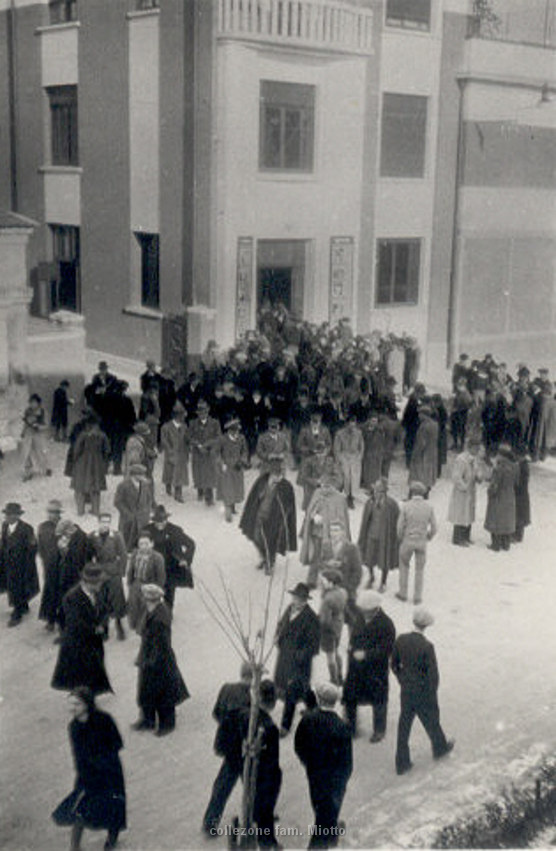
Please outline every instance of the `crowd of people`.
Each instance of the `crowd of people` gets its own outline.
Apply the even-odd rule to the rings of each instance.
[[[72,851],[77,851],[84,827],[107,828],[106,849],[114,846],[125,823],[125,788],[118,754],[123,742],[112,718],[95,707],[95,696],[112,689],[104,664],[104,649],[113,618],[118,640],[126,639],[124,621],[142,637],[137,661],[139,717],[133,729],[167,736],[176,726],[175,708],[189,697],[170,639],[176,588],[193,588],[194,541],[155,498],[155,467],[162,455],[161,481],[167,497],[183,504],[188,487],[206,507],[220,501],[229,524],[242,506],[238,527],[257,549],[257,567],[271,575],[278,556],[297,551],[307,577],[289,590],[291,601],[278,623],[275,639],[277,658],[273,681],[263,680],[257,697],[260,756],[254,810],[260,846],[275,845],[274,809],[281,785],[280,740],[291,732],[298,703],[306,707],[295,733],[294,748],[307,773],[316,829],[309,847],[332,847],[337,843],[342,803],[352,769],[352,739],[357,733],[357,706],[373,706],[372,744],[385,737],[390,671],[400,681],[401,695],[395,766],[400,776],[410,770],[409,734],[415,716],[421,720],[437,759],[454,748],[439,724],[438,673],[433,645],[423,635],[434,619],[424,606],[427,547],[439,524],[428,497],[453,449],[452,488],[448,512],[455,546],[470,547],[478,482],[487,482],[488,500],[485,527],[491,534],[491,550],[500,552],[521,541],[531,518],[528,487],[530,460],[541,461],[555,446],[556,408],[554,388],[545,369],[534,380],[525,366],[519,365],[515,381],[490,355],[472,363],[464,354],[454,366],[452,396],[446,400],[414,381],[401,416],[395,379],[388,374],[386,353],[375,339],[354,337],[347,321],[334,328],[292,323],[282,310],[268,310],[259,329],[224,355],[210,344],[199,369],[179,386],[151,361],[140,378],[141,396],[137,410],[126,383],[111,374],[105,361],[85,388],[81,414],[68,435],[69,383],[63,380],[55,393],[51,422],[56,441],[68,441],[65,473],[74,492],[78,517],[90,507],[99,527],[88,536],[74,520],[64,519],[60,500],[51,499],[37,532],[23,520],[24,508],[14,501],[5,505],[0,544],[0,590],[7,590],[13,628],[29,613],[29,602],[40,592],[36,556],[41,556],[43,579],[39,616],[60,647],[51,686],[72,692],[71,744],[76,758],[77,786],[53,814],[57,824],[72,825]],[[213,711],[219,727],[214,748],[223,759],[202,824],[206,836],[216,836],[227,799],[241,774],[252,692],[250,666],[242,667],[241,682],[224,685]],[[45,410],[35,394],[24,414],[24,478],[50,474]],[[392,570],[398,570],[397,599],[414,602],[414,632],[400,636],[382,604]],[[401,504],[388,493],[391,464],[401,444],[408,472],[408,496]],[[119,527],[100,503],[108,472],[121,477],[113,499]],[[312,685],[313,659],[322,650],[328,663],[328,682]],[[358,534],[351,528],[356,496],[366,498]],[[414,379],[415,356],[406,359],[404,382]],[[284,702],[279,726],[270,717],[277,700]],[[299,529],[295,483],[300,487],[303,521]],[[247,493],[244,471],[254,467],[257,475]],[[340,653],[345,627],[348,633],[347,660]],[[409,592],[411,564],[414,568],[413,594]],[[344,704],[343,719],[334,707]]]

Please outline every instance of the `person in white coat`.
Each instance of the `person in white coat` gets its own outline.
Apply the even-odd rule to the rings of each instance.
[[[465,447],[455,458],[452,473],[452,481],[453,485],[448,512],[448,519],[453,525],[452,544],[466,547],[471,544],[471,527],[475,519],[476,505],[476,483],[481,480],[477,456],[479,448],[478,444],[471,442],[466,442]]]

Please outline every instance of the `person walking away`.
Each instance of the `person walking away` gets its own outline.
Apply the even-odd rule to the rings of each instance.
[[[183,702],[190,696],[176,661],[175,655],[171,645],[171,613],[163,601],[164,593],[163,588],[154,584],[145,584],[140,588],[147,608],[141,639],[141,646],[137,662],[139,671],[137,701],[142,715],[133,726],[136,731],[154,729],[158,719],[156,735],[162,737],[172,732],[175,728],[175,707]]]
[[[71,481],[71,487],[74,491],[78,515],[82,516],[85,512],[85,507],[88,501],[91,506],[91,512],[98,517],[100,510],[100,492],[106,490],[106,473],[110,456],[110,445],[106,435],[101,429],[97,415],[91,414],[88,422],[75,443],[73,454],[73,471]]]
[[[359,593],[351,622],[348,658],[348,668],[343,695],[347,720],[352,735],[356,736],[357,724],[357,705],[371,704],[373,708],[373,731],[370,739],[370,743],[378,743],[385,737],[386,731],[389,684],[389,663],[396,635],[396,631],[392,620],[382,609],[382,599],[379,593],[371,590],[364,590]]]
[[[58,806],[51,815],[57,826],[72,826],[70,851],[79,851],[81,838],[85,828],[95,830],[106,829],[108,833],[104,846],[105,851],[116,847],[120,832],[126,829],[126,797],[124,775],[119,755],[123,742],[115,722],[109,714],[97,709],[93,692],[88,687],[76,687],[69,696],[69,704],[72,717],[68,731],[76,772],[75,788]]]
[[[409,500],[402,504],[398,520],[397,529],[399,544],[399,559],[400,565],[399,590],[396,596],[403,601],[407,601],[410,563],[412,555],[415,561],[414,604],[419,605],[422,601],[424,581],[424,568],[426,563],[427,543],[433,538],[437,531],[436,517],[433,508],[425,499],[427,488],[422,482],[412,481],[409,486]]]
[[[406,773],[413,767],[410,758],[409,740],[414,717],[419,718],[431,742],[434,759],[439,759],[450,753],[453,749],[455,742],[447,739],[441,726],[437,694],[439,683],[439,674],[434,646],[424,636],[426,628],[434,623],[433,615],[423,607],[415,609],[413,616],[414,631],[399,636],[394,645],[391,664],[392,670],[400,684],[400,713],[398,725],[395,765],[397,774],[401,775]]]
[[[140,635],[143,628],[146,614],[146,608],[141,589],[144,584],[154,584],[164,589],[166,578],[164,559],[160,553],[154,551],[154,544],[150,530],[144,529],[139,534],[137,549],[131,554],[127,573],[128,595],[128,621],[130,628],[136,630]]]
[[[355,506],[354,499],[354,493],[358,490],[361,478],[361,468],[364,446],[363,436],[357,424],[356,414],[352,411],[348,416],[346,425],[339,429],[334,439],[334,453],[342,469],[344,480],[344,489],[347,499],[348,508],[352,510]]]
[[[456,451],[462,451],[465,443],[468,413],[473,403],[473,399],[467,385],[467,378],[461,377],[457,382],[455,387],[450,418],[450,424],[453,447]]]
[[[224,424],[224,433],[220,438],[215,449],[217,461],[218,476],[217,485],[217,497],[224,505],[226,522],[231,522],[236,503],[243,502],[245,493],[244,488],[244,470],[249,467],[249,454],[246,440],[241,431],[240,418],[232,417]]]
[[[173,610],[176,588],[179,587],[194,588],[192,565],[196,547],[194,540],[186,534],[182,528],[176,524],[170,523],[168,519],[170,515],[163,505],[157,505],[154,510],[151,522],[145,528],[150,535],[153,542],[154,550],[163,557],[166,571],[166,579],[162,586],[165,591],[165,601],[170,610]]]
[[[339,696],[339,689],[333,683],[320,683],[315,688],[317,707],[306,713],[300,721],[295,734],[294,744],[295,752],[306,770],[312,807],[314,814],[314,829],[310,829],[311,833],[308,848],[332,848],[337,846],[340,829],[338,821],[347,786],[353,766],[352,741],[348,725],[337,715],[335,709]]]
[[[471,527],[475,519],[476,505],[476,485],[480,478],[479,467],[476,460],[480,446],[474,443],[467,442],[464,449],[456,457],[452,470],[452,479],[453,485],[448,512],[448,519],[453,525],[452,543],[457,546],[469,546],[471,542]]]
[[[531,524],[531,514],[529,490],[529,458],[524,447],[515,451],[515,458],[518,469],[515,487],[516,515],[516,529],[513,537],[513,541],[518,543],[523,541],[525,527]]]
[[[73,405],[75,400],[69,396],[70,381],[62,380],[56,389],[53,394],[53,398],[51,418],[51,425],[54,430],[54,439],[58,442],[64,442],[67,440],[68,418],[69,407]]]
[[[132,551],[137,545],[139,532],[149,521],[153,504],[153,489],[152,480],[147,477],[147,471],[145,466],[138,464],[133,464],[123,481],[118,484],[114,498],[114,505],[119,513],[119,530],[123,537],[128,552]]]
[[[377,413],[373,412],[366,423],[362,426],[363,431],[364,449],[362,458],[361,477],[361,487],[366,490],[370,491],[375,482],[381,477],[382,465],[385,448],[385,443],[386,439],[384,429],[379,423],[379,418]]]
[[[56,528],[61,518],[62,512],[62,503],[56,499],[51,499],[47,505],[47,519],[37,526],[37,544],[38,554],[41,560],[43,569],[43,586],[38,618],[46,622],[45,627],[49,632],[54,632],[58,614],[59,602],[59,584],[60,578],[58,541],[56,535]]]
[[[252,666],[244,661],[241,666],[239,682],[224,684],[219,691],[212,715],[218,726],[214,744],[214,750],[217,756],[223,757],[221,767],[213,784],[211,796],[203,818],[202,829],[205,834],[212,837],[217,835],[217,830],[228,799],[242,773],[243,758],[240,739],[238,748],[239,711],[249,709],[251,701]]]
[[[161,426],[161,447],[164,457],[162,476],[162,482],[165,487],[166,494],[173,497],[177,502],[184,503],[183,487],[187,487],[189,483],[188,467],[189,461],[189,442],[188,427],[185,421],[185,411],[181,405],[175,405],[172,411],[170,420]]]
[[[426,391],[425,386],[421,383],[417,382],[408,397],[407,402],[402,417],[401,423],[404,430],[404,447],[406,462],[406,467],[410,467],[411,460],[416,437],[419,426],[419,410],[421,403]]]
[[[426,405],[419,409],[419,424],[413,448],[409,470],[409,481],[421,481],[427,489],[427,494],[435,483],[438,477],[438,439],[439,425],[432,418],[432,408]]]
[[[367,568],[369,572],[368,589],[374,585],[374,569],[377,565],[381,573],[379,592],[383,594],[387,586],[387,578],[390,570],[397,568],[399,563],[399,547],[397,535],[397,524],[400,510],[397,501],[388,495],[388,481],[382,477],[373,487],[372,493],[365,505],[361,522],[358,540],[358,545],[362,562]]]
[[[516,500],[515,487],[518,480],[518,469],[513,459],[512,449],[507,444],[500,444],[494,461],[491,479],[487,491],[487,508],[484,524],[484,528],[491,533],[491,544],[487,547],[496,552],[502,550],[509,550],[512,537],[516,530]]]
[[[102,569],[90,561],[83,569],[79,583],[67,592],[62,602],[64,627],[58,657],[51,682],[54,689],[71,691],[78,686],[87,686],[95,694],[101,694],[112,690],[104,665],[103,626],[104,613],[100,604],[99,593],[103,582]]]
[[[19,503],[9,501],[3,509],[4,517],[0,537],[0,592],[7,592],[8,602],[12,610],[7,626],[14,627],[20,623],[24,615],[29,614],[29,603],[39,592],[39,583],[36,563],[37,543],[32,526],[21,519],[24,511]]]
[[[279,848],[275,833],[275,807],[280,791],[282,779],[279,757],[279,732],[270,715],[276,706],[276,691],[274,683],[269,679],[261,680],[259,691],[259,711],[256,723],[255,740],[257,767],[253,812],[253,819],[258,828],[257,839],[259,848],[274,847]],[[248,710],[244,710],[244,728],[246,739],[248,726]]]
[[[94,560],[102,568],[104,580],[100,593],[103,608],[106,613],[105,630],[105,639],[109,634],[109,618],[114,616],[116,623],[116,631],[118,640],[125,640],[125,633],[122,622],[125,616],[127,608],[123,585],[123,578],[126,574],[127,560],[127,553],[124,540],[120,533],[111,529],[112,515],[108,512],[102,512],[99,517],[98,529],[89,535],[89,541]]]
[[[275,640],[278,651],[274,677],[278,697],[284,701],[280,730],[281,737],[287,735],[291,727],[297,702],[301,700],[307,701],[310,690],[311,673],[313,657],[319,652],[320,640],[320,625],[318,617],[309,604],[310,596],[308,586],[300,581],[289,593],[293,599],[278,622]]]
[[[321,572],[320,578],[322,587],[321,603],[319,612],[320,628],[320,648],[326,654],[329,673],[331,682],[338,686],[342,686],[342,662],[339,652],[339,647],[345,619],[345,614],[348,597],[347,592],[342,586],[343,578],[341,572],[335,569],[329,569]]]
[[[132,400],[128,394],[129,386],[126,381],[117,381],[107,395],[106,402],[107,413],[104,426],[105,430],[110,442],[111,450],[111,458],[114,475],[122,475],[122,465],[127,442],[133,433],[137,420],[135,408]]]
[[[23,470],[23,481],[29,480],[35,475],[51,476],[52,472],[48,457],[46,442],[47,425],[41,397],[34,393],[29,398],[28,405],[24,412],[21,451]]]
[[[197,408],[197,417],[189,423],[189,436],[191,448],[193,482],[196,489],[199,501],[204,499],[207,506],[212,506],[214,502],[214,490],[216,486],[217,476],[215,454],[215,449],[222,432],[217,419],[209,416],[209,405],[205,399],[200,399]]]

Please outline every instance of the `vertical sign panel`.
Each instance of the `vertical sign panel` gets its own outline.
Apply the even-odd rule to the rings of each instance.
[[[336,324],[342,317],[351,316],[352,305],[354,247],[354,239],[350,237],[332,237],[330,241],[330,283],[329,320],[332,325]]]
[[[236,302],[236,339],[242,336],[250,329],[251,311],[251,303],[253,287],[253,271],[254,253],[252,237],[239,237],[237,252],[237,279]]]

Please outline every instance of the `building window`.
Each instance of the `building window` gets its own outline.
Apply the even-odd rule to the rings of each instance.
[[[77,86],[71,85],[46,88],[49,99],[51,120],[51,161],[53,165],[68,165],[75,166],[79,164],[78,153],[78,119]]]
[[[81,308],[80,277],[80,237],[79,228],[66,225],[50,225],[52,236],[53,257],[55,273],[51,291],[51,304],[54,311],[64,309],[79,312]]]
[[[418,178],[423,177],[425,164],[427,110],[427,97],[385,93],[383,97],[380,175],[386,177],[403,177]]]
[[[418,303],[421,240],[417,239],[406,240],[398,239],[378,240],[377,255],[377,278],[376,305],[413,304]]]
[[[50,0],[49,4],[50,24],[58,24],[77,20],[77,0]]]
[[[150,233],[139,232],[135,232],[135,236],[139,244],[141,251],[141,306],[159,310],[160,304],[159,273],[159,235]]]
[[[310,172],[313,168],[315,87],[311,85],[297,84],[262,80],[260,88],[260,140],[259,169]]]
[[[386,7],[386,25],[428,31],[430,26],[431,0],[387,0]]]

